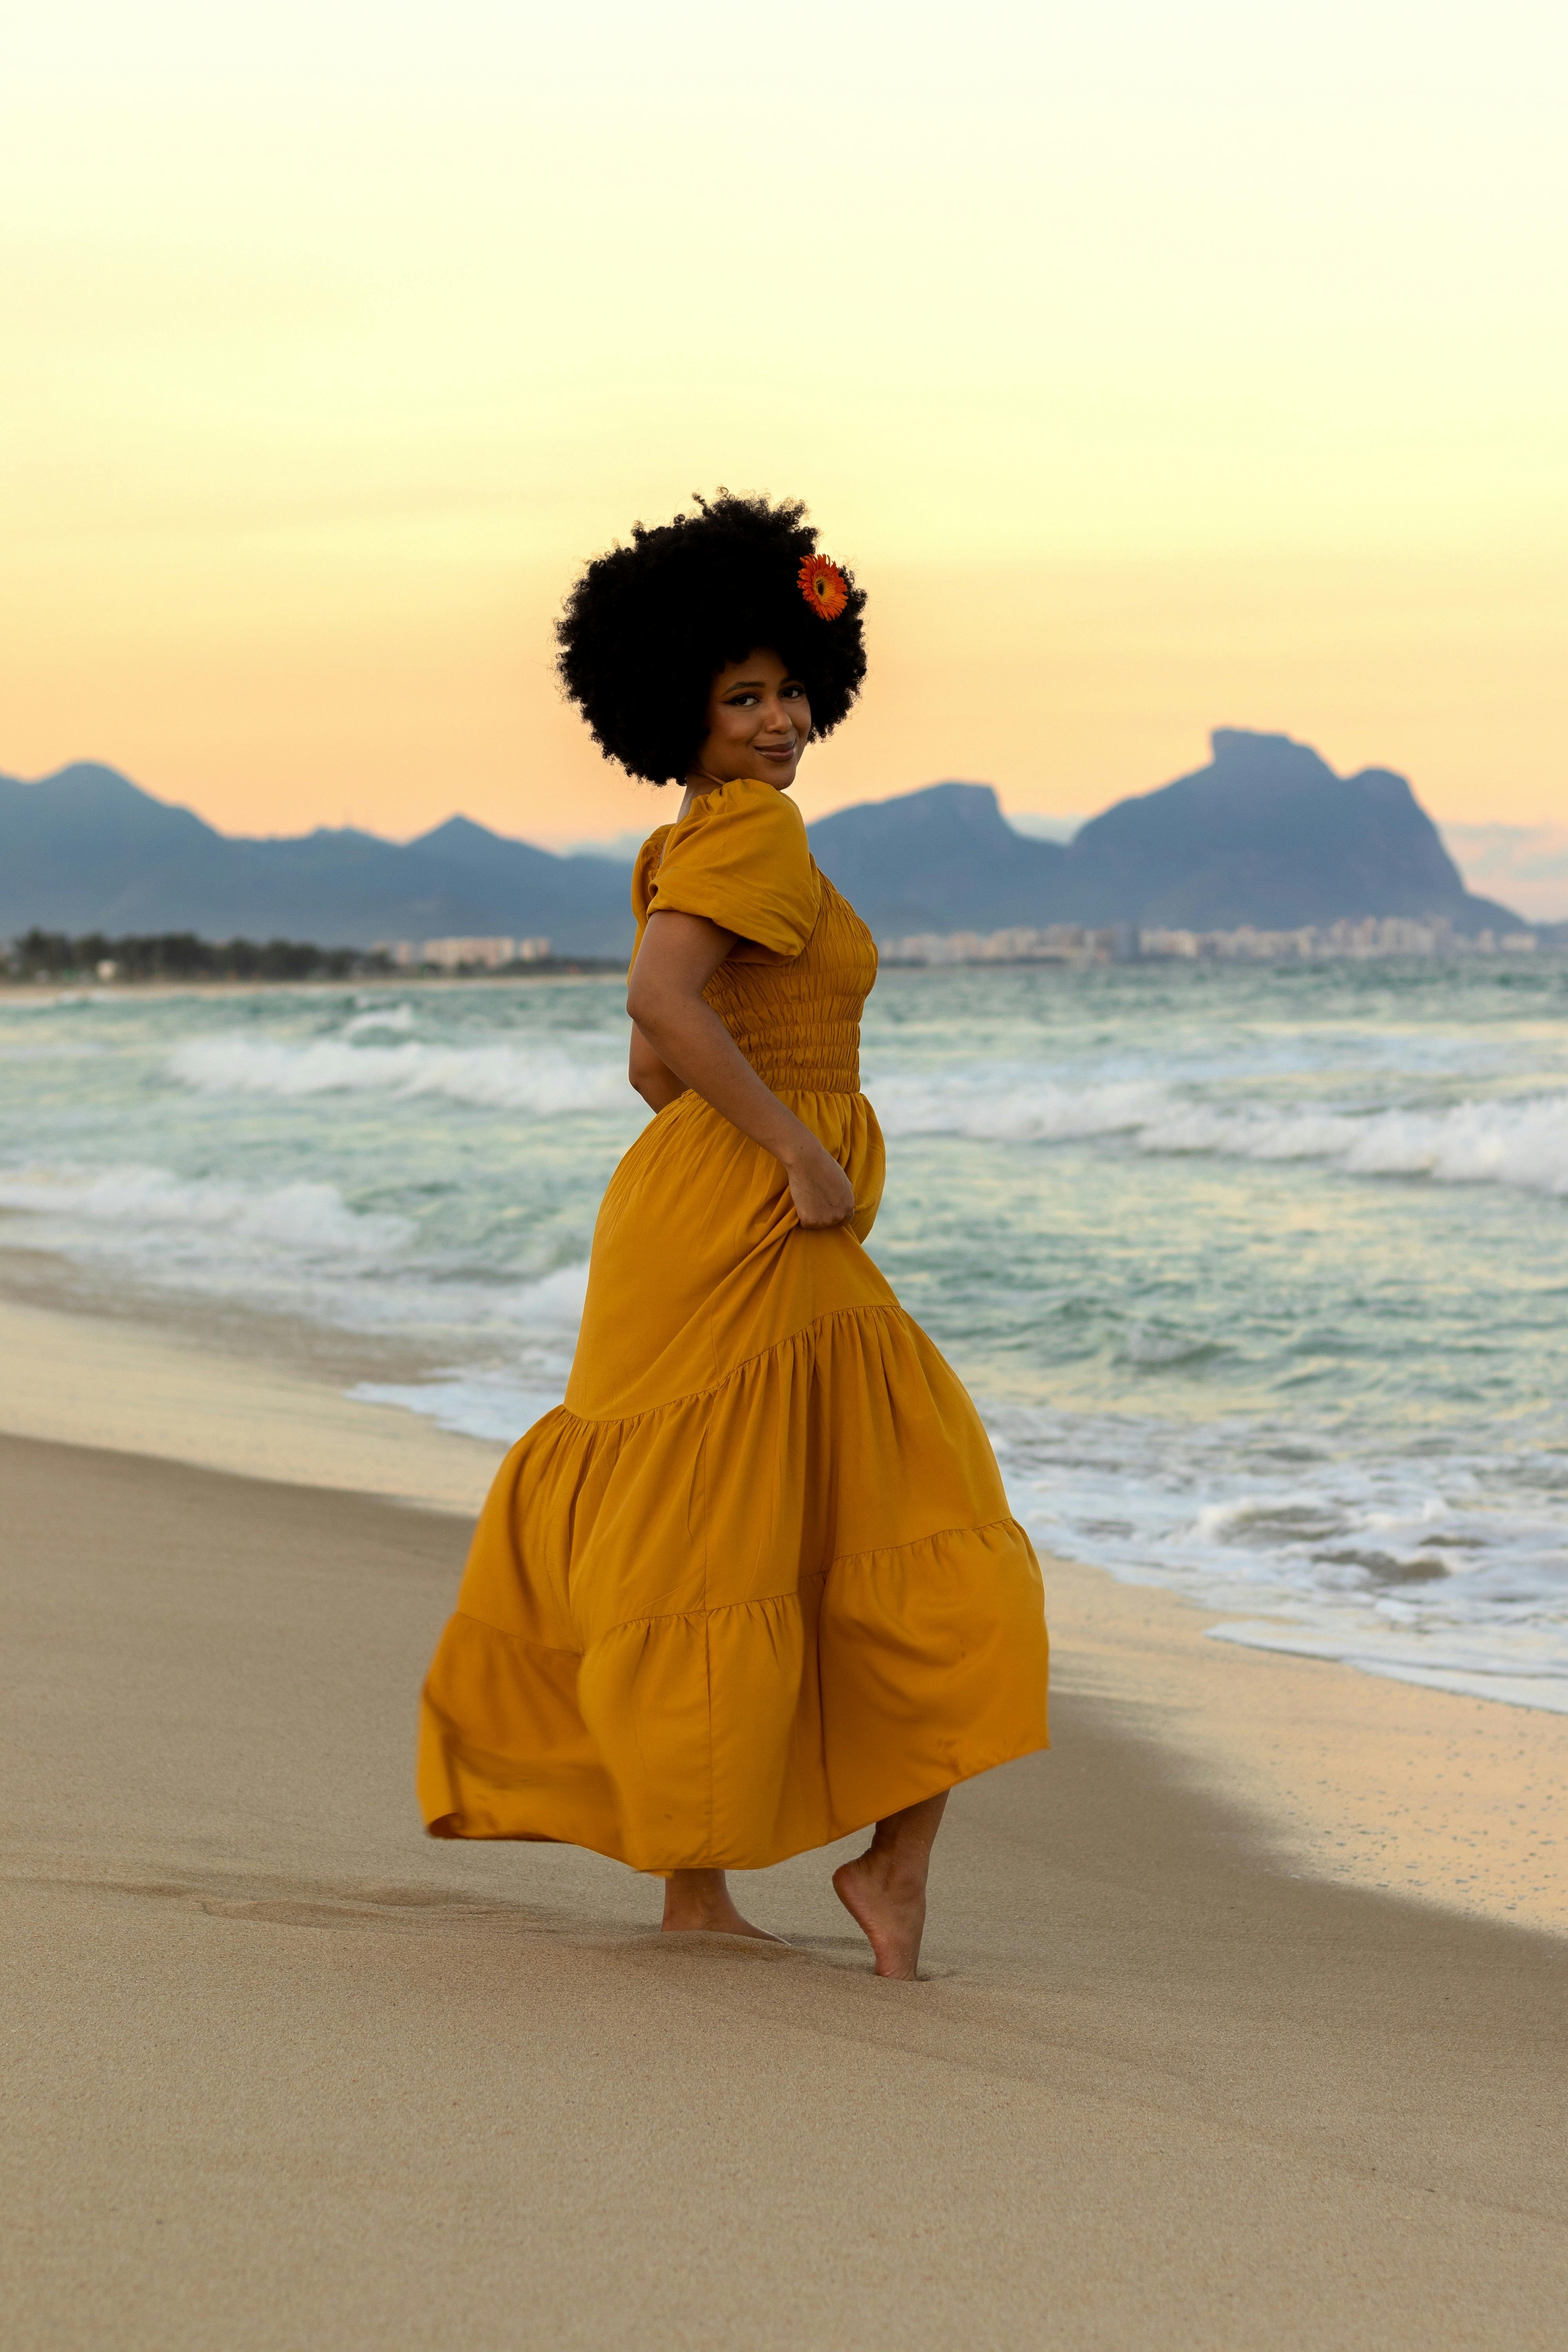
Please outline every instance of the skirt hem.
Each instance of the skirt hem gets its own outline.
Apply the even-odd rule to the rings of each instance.
[[[946,1777],[911,1779],[910,1790],[867,1818],[851,1820],[802,1842],[783,1844],[760,1858],[739,1859],[722,1853],[661,1863],[635,1862],[613,1842],[554,1834],[549,1831],[526,1829],[478,1831],[447,1826],[458,1816],[438,1817],[425,1825],[427,1837],[455,1841],[563,1844],[599,1854],[644,1874],[664,1877],[678,1869],[711,1868],[728,1871],[763,1870],[805,1853],[815,1852],[873,1827],[876,1822],[961,1785],[1003,1765],[1049,1750],[1049,1737],[1043,1733],[1029,1744],[1013,1747]]]

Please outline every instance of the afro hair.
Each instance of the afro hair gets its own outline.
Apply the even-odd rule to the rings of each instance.
[[[574,586],[557,626],[559,673],[606,757],[656,785],[688,774],[705,734],[710,682],[722,667],[771,648],[808,691],[814,738],[827,734],[845,718],[858,693],[867,667],[861,617],[866,595],[850,582],[846,607],[830,621],[811,607],[798,583],[801,562],[816,552],[816,533],[801,502],[736,497],[721,488],[711,500],[696,498],[697,512],[652,528],[635,525],[631,542],[594,560]]]

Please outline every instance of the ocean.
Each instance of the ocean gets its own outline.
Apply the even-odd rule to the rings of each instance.
[[[1219,1635],[1510,1703],[1568,1710],[1568,962],[1496,961],[888,971],[867,1008],[863,1078],[889,1139],[889,1185],[870,1250],[975,1394],[998,1449],[1015,1509],[1044,1546],[1220,1612]],[[500,1444],[559,1399],[571,1357],[595,1211],[609,1172],[647,1117],[625,1083],[626,1024],[619,982],[586,978],[363,990],[10,992],[0,997],[0,1249],[52,1252],[124,1305],[214,1305],[293,1318],[366,1350],[360,1393]],[[395,1339],[407,1377],[380,1378]]]

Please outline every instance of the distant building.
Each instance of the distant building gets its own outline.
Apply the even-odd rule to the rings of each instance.
[[[1017,926],[982,935],[972,931],[917,934],[883,941],[879,951],[885,961],[932,965],[987,963],[1043,963],[1072,966],[1108,961],[1119,950],[1115,934],[1070,924],[1053,924],[1043,929]]]
[[[400,969],[434,968],[443,970],[500,970],[515,963],[531,963],[549,960],[552,944],[548,938],[455,937],[394,943],[387,951],[393,963]]]
[[[1540,947],[1536,933],[1523,930],[1500,934],[1483,928],[1471,938],[1456,932],[1448,916],[1435,915],[1420,919],[1400,917],[1342,919],[1331,924],[1271,931],[1247,924],[1227,931],[1120,926],[1102,930],[1059,923],[1038,929],[1017,926],[984,934],[969,931],[918,934],[885,940],[880,947],[884,961],[927,966],[1041,963],[1075,967],[1139,958],[1146,960],[1275,962],[1533,953]]]
[[[1524,930],[1499,936],[1484,928],[1472,937],[1455,932],[1450,917],[1436,915],[1419,919],[1402,917],[1342,919],[1326,926],[1308,926],[1287,931],[1261,930],[1250,926],[1198,933],[1190,930],[1142,929],[1138,935],[1140,951],[1144,958],[1258,961],[1372,960],[1536,952],[1537,934]]]

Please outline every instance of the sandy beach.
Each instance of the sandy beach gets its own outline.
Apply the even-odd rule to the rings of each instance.
[[[0,2352],[1568,2352],[1568,844],[1561,734],[1563,372],[1545,303],[1564,245],[1561,10],[929,7],[216,8],[31,9],[4,49],[8,498],[0,857]]]
[[[1563,1885],[1545,1840],[1568,1763],[1565,1721],[1206,1642],[1200,1612],[1060,1561],[1047,1566],[1057,1654],[1054,1749],[961,1790],[938,1855],[923,1983],[880,1984],[826,1885],[837,1848],[747,1883],[744,1900],[792,1948],[658,1937],[656,1885],[572,1849],[437,1845],[421,1836],[410,1790],[414,1696],[458,1571],[483,1447],[415,1430],[390,1500],[365,1493],[402,1417],[315,1400],[306,1378],[31,1307],[8,1309],[0,1449],[7,1640],[5,1890],[13,1969],[4,2226],[17,2346],[823,2347],[1554,2346],[1567,2280],[1562,2130]],[[248,1381],[298,1382],[295,1443],[318,1484],[276,1476],[280,1444]],[[58,1416],[102,1441],[121,1383],[120,1449],[58,1443]]]

